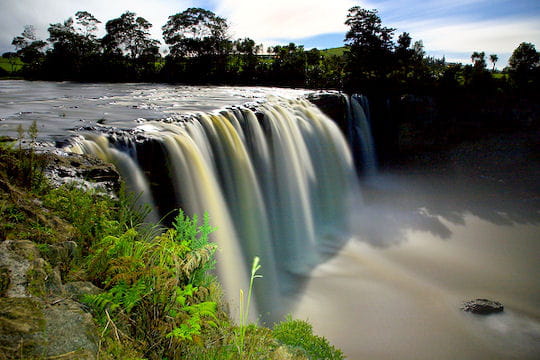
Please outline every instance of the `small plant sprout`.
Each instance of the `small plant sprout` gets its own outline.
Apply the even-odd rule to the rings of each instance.
[[[34,120],[28,129],[28,134],[31,140],[32,144],[34,144],[37,138],[38,134],[38,128],[36,120]]]
[[[22,142],[25,136],[25,132],[24,128],[20,123],[17,127],[18,138],[19,146],[19,151],[22,151]]]
[[[244,342],[247,323],[249,317],[249,313],[250,305],[252,294],[254,279],[258,278],[262,278],[262,275],[256,273],[261,267],[260,262],[260,258],[257,256],[255,256],[252,264],[250,282],[246,303],[244,303],[244,291],[240,288],[240,311],[239,315],[240,319],[239,329],[239,333],[237,337],[237,344],[239,355],[243,355]]]

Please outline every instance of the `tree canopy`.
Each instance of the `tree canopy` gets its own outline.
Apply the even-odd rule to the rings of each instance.
[[[224,55],[230,48],[230,44],[228,32],[228,25],[225,19],[215,15],[213,12],[200,8],[190,8],[182,12],[170,16],[166,24],[162,27],[164,40],[169,47],[171,56],[176,58],[185,57],[198,57],[208,55]]]
[[[150,38],[149,30],[153,25],[142,17],[136,17],[135,13],[127,11],[118,18],[110,20],[106,23],[106,29],[107,33],[102,41],[106,52],[111,53],[122,54],[127,53],[131,59],[136,59],[148,52],[154,52],[160,42]]]

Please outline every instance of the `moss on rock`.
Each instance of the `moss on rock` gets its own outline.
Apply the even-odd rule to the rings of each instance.
[[[4,265],[0,265],[0,297],[5,297],[11,281],[10,276],[10,271],[8,267]]]
[[[35,299],[29,298],[0,298],[0,351],[8,358],[20,358],[21,355],[26,356],[30,356],[40,344],[39,340],[35,335],[45,329],[45,320],[42,303]]]

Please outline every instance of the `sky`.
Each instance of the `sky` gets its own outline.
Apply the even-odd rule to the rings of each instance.
[[[190,7],[201,7],[212,11],[229,21],[232,39],[249,37],[266,46],[293,42],[308,49],[315,47],[322,49],[342,46],[347,28],[344,24],[349,8],[357,5],[369,9],[377,9],[384,26],[396,28],[396,37],[404,31],[409,32],[414,41],[421,40],[428,55],[454,62],[471,63],[470,55],[475,51],[498,55],[497,68],[503,68],[512,52],[521,42],[532,42],[540,51],[540,0],[202,0],[0,0],[0,53],[14,50],[11,40],[21,33],[25,25],[33,24],[40,39],[46,39],[48,24],[62,22],[80,10],[86,10],[102,21],[99,35],[104,35],[104,22],[117,17],[127,10],[132,11],[145,18],[153,24],[152,37],[161,40],[161,26],[166,23],[168,16],[181,12]]]

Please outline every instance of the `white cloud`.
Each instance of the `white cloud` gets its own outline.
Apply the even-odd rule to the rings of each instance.
[[[415,23],[407,22],[394,25],[402,31],[409,31],[414,39],[422,39],[426,48],[435,51],[462,52],[485,51],[489,53],[506,53],[511,52],[522,42],[540,43],[540,23],[538,18],[522,18],[518,19],[508,19],[468,21],[446,20],[441,19]]]
[[[441,57],[445,55],[447,61],[467,64],[471,62],[470,55],[475,51],[483,51],[487,54],[498,54],[497,68],[501,69],[507,65],[508,59],[515,48],[522,42],[530,42],[536,45],[540,45],[540,20],[536,17],[518,17],[499,18],[495,20],[476,20],[452,18],[446,18],[432,19],[428,21],[403,21],[389,25],[398,28],[399,32],[406,31],[410,33],[414,41],[422,40],[427,53],[436,57]]]
[[[344,23],[349,8],[359,5],[359,1],[349,0],[252,0],[220,0],[215,12],[228,19],[233,33],[233,37],[249,37],[259,41],[266,41],[270,39],[298,39],[327,33],[346,32],[346,27]]]

